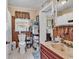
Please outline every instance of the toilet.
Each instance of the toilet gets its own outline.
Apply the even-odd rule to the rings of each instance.
[[[25,40],[26,36],[24,33],[20,33],[18,36],[19,40],[19,45],[20,53],[23,54],[25,53],[26,44]]]
[[[26,42],[19,42],[20,54],[24,54],[25,52]]]

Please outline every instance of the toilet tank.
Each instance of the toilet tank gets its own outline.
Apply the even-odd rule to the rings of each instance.
[[[19,42],[20,41],[25,41],[26,35],[27,34],[22,33],[18,35]]]

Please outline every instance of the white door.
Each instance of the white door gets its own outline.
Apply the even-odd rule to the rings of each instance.
[[[9,59],[9,56],[11,52],[11,45],[12,39],[12,35],[11,22],[11,16],[8,10],[7,9],[7,13],[6,26],[6,59]]]

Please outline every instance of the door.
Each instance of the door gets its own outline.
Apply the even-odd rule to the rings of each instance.
[[[11,52],[11,47],[12,39],[12,35],[11,22],[11,16],[8,10],[7,9],[7,13],[6,26],[6,59],[9,59],[9,56]]]

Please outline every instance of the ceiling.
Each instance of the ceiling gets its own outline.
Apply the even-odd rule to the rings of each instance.
[[[42,2],[47,0],[8,0],[8,5],[11,6],[22,7],[26,8],[30,8],[39,9],[40,8],[42,3],[44,3]]]
[[[40,9],[42,4],[46,1],[48,0],[8,0],[8,5],[11,6],[20,7],[27,8],[38,9],[36,10]],[[65,5],[65,6],[60,3],[61,4],[57,4],[59,5],[57,6],[60,11],[62,8],[62,10],[68,6],[69,7],[70,5],[71,7],[73,3],[70,2],[74,0],[66,0],[67,1],[71,1],[69,2]],[[65,0],[58,0],[58,2],[65,1]]]
[[[60,11],[61,11],[68,8],[73,8],[73,0],[66,0],[68,1],[64,4],[60,3],[57,5],[57,10]]]

